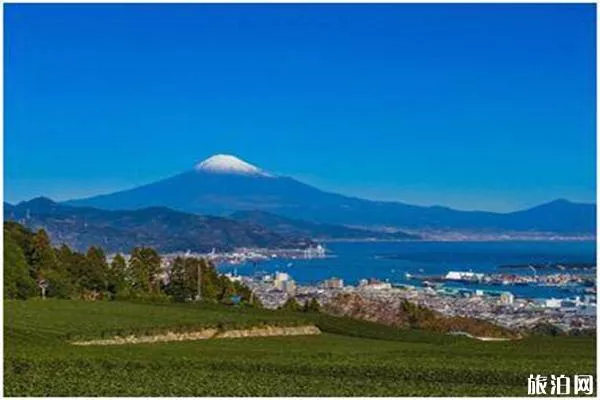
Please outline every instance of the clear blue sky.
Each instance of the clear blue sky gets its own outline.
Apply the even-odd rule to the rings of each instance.
[[[5,11],[5,200],[15,202],[43,194],[59,200],[119,190],[176,174],[215,153],[230,153],[272,172],[289,175],[328,190],[375,199],[396,200],[425,205],[440,204],[462,209],[512,210],[559,198],[590,202],[595,200],[595,5],[151,5],[5,5]]]

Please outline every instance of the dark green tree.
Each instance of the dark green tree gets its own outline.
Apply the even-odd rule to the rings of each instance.
[[[107,278],[108,266],[105,253],[101,248],[93,246],[88,249],[86,256],[86,269],[82,282],[83,288],[89,290],[97,292],[104,292],[107,288]]]
[[[264,306],[260,299],[258,297],[254,296],[253,296],[251,301],[250,303],[253,307],[260,308],[264,308]]]
[[[236,282],[232,282],[235,294],[241,296],[242,301],[246,304],[253,304],[256,300],[255,296],[252,295],[252,291],[245,285],[241,282],[235,281]]]
[[[122,254],[118,253],[113,258],[109,267],[107,283],[108,291],[114,296],[119,296],[123,298],[130,297],[129,288],[127,264],[125,259]]]
[[[280,307],[280,309],[290,311],[298,311],[302,310],[302,308],[295,298],[291,297]]]
[[[8,232],[5,231],[4,242],[4,297],[12,299],[24,299],[37,296],[37,286],[35,281],[30,275],[26,259],[21,248]]]
[[[189,282],[194,278],[189,276],[189,261],[181,257],[176,257],[173,261],[168,274],[168,281],[165,290],[168,295],[173,297],[174,300],[179,301],[183,301],[190,300],[194,295],[191,289],[192,282]]]
[[[60,269],[66,271],[69,276],[72,274],[73,265],[73,259],[75,252],[72,251],[66,244],[62,244],[59,248],[55,249],[55,254],[57,261],[60,265]]]
[[[47,271],[54,271],[59,269],[59,265],[54,251],[51,245],[49,237],[44,229],[40,229],[32,238],[31,247],[31,265],[34,271],[37,275]]]
[[[201,263],[201,269],[202,277],[201,275],[202,287],[202,299],[205,300],[218,301],[219,297],[222,293],[222,289],[220,286],[220,282],[218,274],[213,264],[205,259],[201,259],[197,261]]]
[[[225,276],[220,276],[219,279],[220,294],[219,295],[219,301],[225,304],[231,304],[231,297],[237,294],[233,283],[230,279]]]
[[[78,292],[80,294],[84,291],[86,286],[88,265],[86,256],[84,254],[77,252],[73,252],[67,257],[67,251],[59,251],[61,262],[66,270],[70,281],[72,285]]]
[[[311,300],[307,300],[304,305],[303,310],[305,312],[319,312],[321,311],[321,307],[320,303],[315,299],[317,298],[312,298]]]
[[[22,225],[16,222],[12,221],[8,221],[4,223],[4,231],[5,235],[10,234],[13,239],[16,243],[22,250],[30,269],[30,274],[33,276],[31,257],[33,249],[33,241],[34,233]]]
[[[160,291],[160,277],[161,259],[158,253],[154,249],[145,247],[135,247],[131,254],[130,265],[133,288],[137,293],[148,294],[158,294]]]
[[[42,280],[46,281],[47,285],[46,295],[49,297],[70,298],[73,294],[73,289],[67,272],[59,262],[54,250],[50,244],[50,240],[45,230],[41,229],[33,236],[31,252],[31,265],[34,276],[38,282]]]

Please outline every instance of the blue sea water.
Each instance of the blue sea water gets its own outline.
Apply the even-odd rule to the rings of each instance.
[[[325,244],[331,257],[320,259],[296,259],[292,260],[274,259],[262,262],[219,266],[220,271],[229,272],[236,270],[238,274],[249,275],[279,271],[288,272],[299,284],[313,284],[333,276],[341,278],[348,284],[356,284],[361,278],[375,278],[396,283],[418,284],[405,278],[406,273],[421,275],[441,275],[451,271],[467,271],[491,273],[498,272],[508,273],[531,274],[532,270],[498,270],[498,266],[505,264],[545,263],[568,262],[596,262],[596,241],[500,241],[478,242],[334,242]],[[558,298],[572,297],[574,293],[558,288],[507,285],[498,289],[509,290],[518,297],[537,298],[560,297]],[[499,287],[470,285],[469,288],[481,288],[494,289]],[[394,259],[386,258],[394,255]],[[460,283],[452,285],[464,286]]]

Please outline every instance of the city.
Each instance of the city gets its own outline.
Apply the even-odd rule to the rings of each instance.
[[[239,280],[247,285],[266,308],[275,309],[282,306],[289,299],[294,297],[301,305],[314,298],[323,305],[333,301],[339,294],[355,294],[365,299],[386,302],[392,309],[405,300],[423,306],[447,316],[460,316],[481,319],[512,330],[527,330],[541,324],[552,325],[565,332],[575,329],[596,329],[596,297],[593,293],[566,299],[533,299],[517,298],[509,291],[505,291],[441,287],[436,288],[397,284],[370,279],[362,279],[356,286],[345,284],[343,280],[335,277],[321,282],[315,286],[297,284],[290,275],[284,272],[277,272],[259,277],[238,276],[230,273],[225,275],[233,280]]]
[[[294,299],[301,305],[315,298],[322,306],[331,303],[340,295],[351,294],[367,300],[386,303],[389,308],[396,308],[405,300],[450,317],[456,316],[481,319],[511,330],[529,330],[540,325],[554,326],[561,331],[596,329],[596,287],[595,276],[590,274],[566,272],[528,275],[515,273],[476,273],[469,271],[451,271],[441,276],[405,276],[419,283],[415,284],[398,283],[370,278],[361,279],[352,286],[342,279],[334,277],[310,284],[298,284],[288,272],[259,273],[248,276],[239,275],[235,270],[221,274],[233,281],[244,283],[267,309],[276,309],[283,306],[289,299]],[[319,245],[303,250],[253,249],[241,248],[231,252],[212,252],[205,254],[186,252],[167,254],[162,257],[162,280],[167,279],[169,267],[176,257],[204,257],[216,264],[233,266],[250,263],[255,265],[266,260],[278,259],[283,266],[290,265],[291,260],[336,257]],[[529,285],[533,287],[554,286],[569,292],[573,295],[567,298],[517,296],[510,291],[512,285]],[[446,286],[445,282],[463,283],[464,287]],[[467,287],[472,283],[481,283],[486,289]]]

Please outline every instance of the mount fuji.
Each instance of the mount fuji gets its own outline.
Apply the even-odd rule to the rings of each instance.
[[[195,166],[195,170],[199,172],[222,174],[233,174],[251,176],[262,176],[266,177],[271,176],[257,167],[231,155],[217,154],[199,163]]]
[[[154,206],[162,206],[186,212],[201,214],[228,215],[237,211],[259,210],[287,217],[322,223],[362,226],[381,226],[420,231],[519,232],[547,232],[577,234],[594,234],[596,230],[596,204],[573,203],[566,200],[556,200],[530,209],[509,213],[500,213],[477,211],[460,211],[441,206],[425,207],[396,202],[368,200],[326,192],[288,177],[275,175],[231,155],[218,154],[202,161],[189,170],[168,178],[141,186],[109,194],[67,201],[67,205],[95,207],[114,210],[121,209],[136,209]]]

